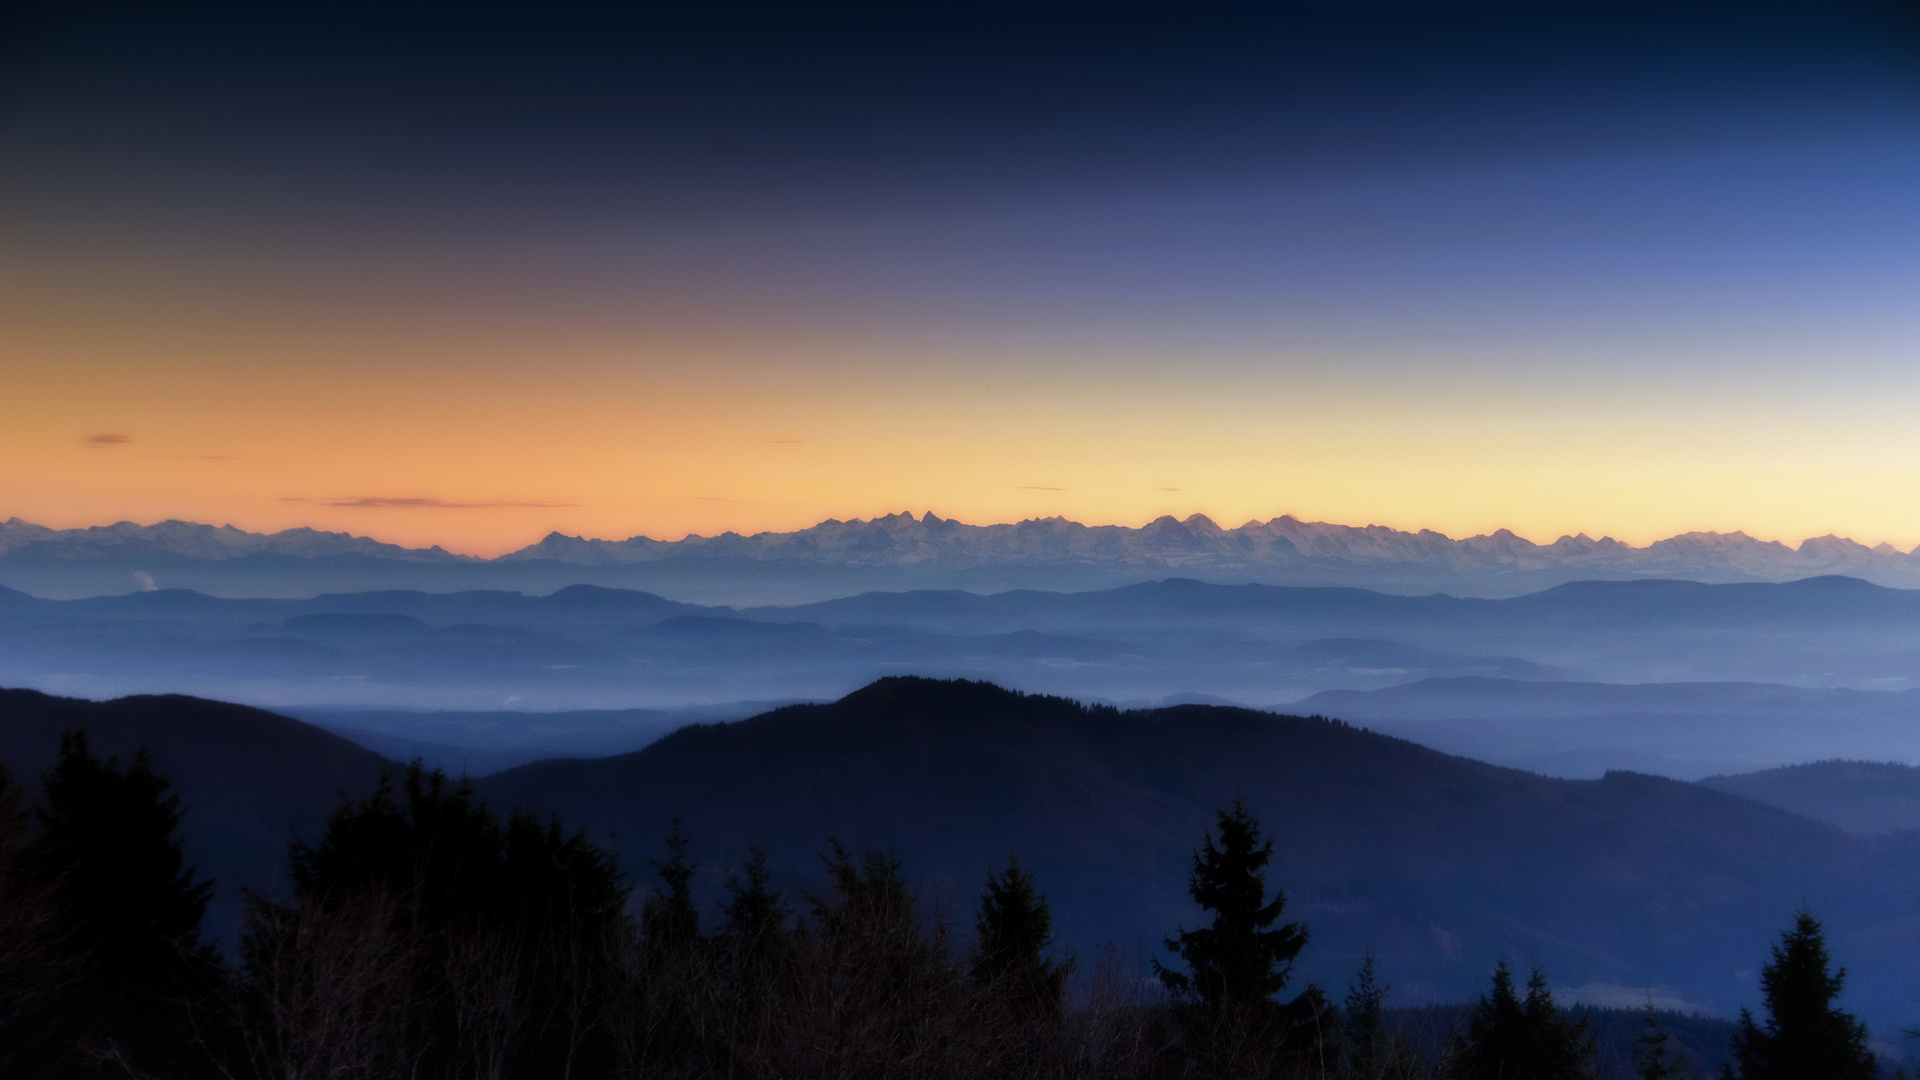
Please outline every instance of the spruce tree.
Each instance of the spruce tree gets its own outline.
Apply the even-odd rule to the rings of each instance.
[[[1592,1038],[1586,1019],[1571,1023],[1555,1004],[1541,972],[1536,969],[1530,977],[1524,1001],[1516,992],[1510,972],[1503,961],[1494,972],[1492,994],[1482,997],[1470,1018],[1468,1032],[1456,1041],[1449,1075],[1460,1080],[1510,1080],[1519,1076],[1532,1080],[1588,1080],[1595,1075]]]
[[[339,806],[316,844],[294,843],[290,857],[295,899],[290,907],[254,897],[243,947],[243,989],[269,1043],[251,1051],[283,1059],[289,1074],[324,1073],[334,1051],[359,1053],[373,1075],[534,1075],[550,1065],[558,1072],[611,1056],[600,1022],[615,981],[612,963],[625,928],[627,891],[614,858],[579,832],[568,836],[557,821],[517,811],[504,827],[466,784],[414,762],[397,785],[386,776],[369,798]],[[300,1018],[315,1000],[334,1018],[359,1017],[361,1029],[313,1059]]]
[[[1276,890],[1271,901],[1267,900],[1264,870],[1274,854],[1272,840],[1263,840],[1257,818],[1247,809],[1244,799],[1236,798],[1228,809],[1216,811],[1218,842],[1210,831],[1194,855],[1189,894],[1214,917],[1208,926],[1180,932],[1165,943],[1168,950],[1186,962],[1190,972],[1180,972],[1155,963],[1160,979],[1177,1000],[1197,1003],[1211,1013],[1226,1007],[1243,1007],[1265,1012],[1275,1007],[1274,996],[1288,984],[1293,962],[1307,942],[1307,929],[1298,922],[1274,927],[1285,905],[1284,891]]]
[[[1391,987],[1376,980],[1374,956],[1367,954],[1344,1003],[1341,1037],[1341,1075],[1356,1080],[1410,1080],[1420,1074],[1420,1068],[1412,1053],[1402,1040],[1388,1033],[1385,1026],[1384,1002]]]
[[[688,856],[689,840],[682,817],[675,815],[670,820],[670,831],[666,841],[669,857],[664,861],[655,860],[653,864],[663,887],[649,896],[642,909],[641,928],[650,948],[654,950],[685,951],[699,940],[699,918],[692,896],[691,884],[698,867]]]
[[[748,993],[769,975],[788,954],[787,924],[792,914],[781,892],[772,888],[766,848],[751,846],[743,877],[730,874],[725,884],[729,899],[723,910],[723,926],[720,937],[727,975],[736,994]]]
[[[782,894],[771,887],[771,876],[768,866],[768,852],[764,847],[756,845],[749,848],[749,858],[744,868],[744,881],[740,876],[730,875],[725,883],[729,899],[723,911],[726,935],[733,940],[743,942],[759,942],[782,931],[791,912],[785,907]]]
[[[184,811],[167,778],[156,772],[144,747],[128,766],[94,757],[84,731],[63,733],[56,765],[43,776],[44,803],[35,811],[37,830],[23,856],[45,891],[58,920],[57,947],[80,967],[84,999],[103,1051],[146,1071],[177,1071],[196,1053],[189,1044],[184,1010],[216,987],[217,961],[198,936],[212,886],[185,864],[178,828]]]
[[[297,897],[304,903],[328,904],[378,893],[396,899],[401,922],[413,933],[437,932],[452,925],[468,925],[494,918],[507,892],[504,874],[505,837],[496,818],[485,808],[465,780],[455,781],[414,761],[404,775],[398,799],[390,778],[385,776],[369,799],[342,804],[331,816],[317,845],[293,844],[290,870]]]
[[[1743,1007],[1733,1047],[1742,1080],[1784,1080],[1818,1076],[1825,1080],[1867,1080],[1876,1074],[1875,1056],[1868,1051],[1865,1025],[1834,1005],[1845,977],[1844,968],[1829,973],[1829,960],[1820,923],[1804,909],[1773,950],[1771,962],[1762,969],[1761,984],[1768,1014],[1765,1027],[1756,1024],[1750,1012]]]
[[[1022,1004],[1056,1015],[1062,1009],[1065,983],[1070,965],[1056,963],[1046,955],[1053,941],[1050,913],[1045,896],[1036,890],[1033,876],[1021,868],[1015,855],[1003,874],[989,871],[976,915],[976,943],[971,975],[980,983],[996,985],[1020,999]]]
[[[1670,1032],[1658,1023],[1653,1005],[1649,1002],[1645,1009],[1643,1028],[1636,1041],[1635,1057],[1635,1076],[1640,1080],[1685,1080],[1693,1074],[1684,1055],[1673,1042]]]
[[[85,957],[75,955],[65,947],[49,883],[32,871],[25,858],[33,834],[21,787],[4,764],[0,764],[0,1077],[54,1075],[61,1065],[71,1063],[82,1035],[75,1021],[88,1016],[91,1008],[81,984]]]

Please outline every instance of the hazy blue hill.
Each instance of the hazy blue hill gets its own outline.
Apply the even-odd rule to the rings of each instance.
[[[217,903],[221,917],[231,915],[240,885],[271,889],[284,871],[288,842],[295,836],[312,837],[343,792],[365,794],[388,764],[379,754],[309,724],[257,709],[177,695],[131,697],[103,702],[54,697],[27,690],[0,690],[0,759],[28,786],[55,760],[62,731],[84,728],[96,754],[129,760],[141,745],[150,747],[157,769],[169,775],[188,810],[183,826],[188,856],[204,874],[220,878]]]
[[[409,615],[391,614],[344,614],[326,613],[299,615],[288,619],[281,625],[290,633],[315,637],[321,640],[343,640],[357,643],[386,641],[394,639],[417,639],[429,636],[434,629],[419,619]]]
[[[737,860],[751,841],[771,844],[791,878],[804,881],[824,837],[897,846],[913,867],[964,906],[984,871],[1016,850],[1049,890],[1063,929],[1072,939],[1151,943],[1194,913],[1183,891],[1188,858],[1212,807],[1241,792],[1258,808],[1279,842],[1273,879],[1287,886],[1316,935],[1307,960],[1317,976],[1338,982],[1368,948],[1403,994],[1457,999],[1477,988],[1493,958],[1546,965],[1560,985],[1662,986],[1722,1009],[1753,996],[1749,978],[1770,939],[1803,901],[1828,914],[1860,995],[1892,1005],[1920,990],[1913,965],[1853,948],[1860,934],[1910,934],[1920,917],[1904,900],[1920,869],[1911,852],[1709,788],[1623,772],[1580,783],[1497,768],[1329,721],[1197,705],[1126,713],[1013,694],[985,684],[890,679],[829,705],[794,706],[734,724],[686,728],[635,754],[596,760],[534,763],[481,781],[490,799],[550,809],[616,835],[629,857],[654,854],[669,814],[684,813],[704,862]]]
[[[880,623],[956,632],[992,632],[1019,628],[1042,629],[1077,628],[1119,618],[1130,626],[1159,628],[1213,625],[1228,619],[1236,624],[1309,625],[1317,628],[1380,627],[1439,619],[1458,619],[1479,610],[1483,603],[1449,596],[1401,596],[1355,588],[1282,587],[1259,585],[1219,585],[1179,578],[1088,592],[1009,591],[985,596],[951,590],[869,594],[778,609],[750,609],[741,613],[749,617],[807,618],[829,624]]]
[[[1879,833],[1920,829],[1920,768],[1896,763],[1832,760],[1778,768],[1748,774],[1706,777],[1700,784],[1782,808],[1856,832]]]
[[[1690,780],[1842,755],[1920,760],[1920,730],[1912,722],[1920,707],[1920,692],[1806,688],[1758,683],[1659,683],[1625,684],[1469,677],[1425,679],[1371,691],[1325,691],[1296,702],[1291,708],[1332,715],[1453,753],[1572,778],[1597,777],[1609,769],[1630,768]]]
[[[1273,625],[1310,625],[1325,633],[1342,626],[1393,627],[1447,626],[1456,629],[1565,629],[1576,622],[1627,623],[1639,626],[1745,626],[1754,620],[1882,622],[1911,620],[1920,615],[1920,591],[1885,588],[1852,578],[1826,577],[1786,583],[1705,584],[1673,580],[1576,582],[1521,596],[1492,600],[1444,595],[1408,596],[1360,589],[1210,583],[1177,578],[1097,591],[1068,593],[1021,590],[983,596],[950,590],[866,594],[805,605],[742,611],[749,617],[806,618],[826,623],[875,622],[946,630],[1074,625],[1083,620],[1119,617],[1141,625],[1192,625],[1227,619]]]
[[[1707,584],[1682,580],[1588,581],[1574,582],[1500,602],[1511,612],[1558,614],[1570,609],[1600,613],[1602,618],[1630,623],[1725,625],[1745,620],[1784,621],[1799,625],[1809,622],[1911,619],[1920,614],[1920,590],[1889,588],[1851,577],[1829,575],[1777,583],[1735,583]]]
[[[634,751],[685,725],[742,719],[786,704],[777,700],[670,709],[584,710],[558,712],[357,709],[349,708],[294,707],[283,710],[285,714],[343,736],[392,760],[405,761],[418,757],[449,772],[482,775],[545,758],[609,756]]]
[[[1869,699],[1817,695],[1808,688],[1855,687],[1884,691],[1920,688],[1920,625],[1911,594],[1838,578],[1783,584],[1708,586],[1679,582],[1589,583],[1510,600],[1399,596],[1356,589],[1221,585],[1176,579],[1096,592],[875,592],[820,604],[745,610],[684,604],[647,592],[574,585],[543,596],[503,591],[332,593],[304,600],[225,599],[176,588],[74,601],[24,600],[0,605],[0,682],[99,698],[166,690],[272,705],[538,709],[669,707],[747,699],[833,699],[888,673],[967,676],[1074,698],[1144,703],[1193,692],[1254,706],[1291,702],[1321,691],[1374,691],[1439,676],[1569,683],[1549,691],[1511,691],[1487,683],[1459,690],[1444,719],[1601,714],[1602,684],[1701,684],[1692,701],[1671,695],[1661,710],[1624,697],[1617,711],[1702,717],[1722,748],[1725,723],[1753,712],[1815,720],[1828,708],[1855,736],[1829,747],[1809,747],[1785,728],[1750,745],[1792,747],[1791,753],[1713,757],[1688,749],[1683,773],[1628,737],[1601,764],[1696,778],[1834,756],[1920,761],[1909,749],[1920,733],[1856,725]],[[1433,712],[1396,713],[1398,697],[1317,700],[1307,711],[1398,720]],[[1810,693],[1786,707],[1725,684],[1792,683]],[[1592,759],[1570,764],[1550,757],[1500,759],[1532,768],[1597,776]],[[1586,749],[1551,741],[1529,752],[1550,755]]]
[[[1480,677],[1431,678],[1373,691],[1326,691],[1297,703],[1298,707],[1359,722],[1374,719],[1450,719],[1464,717],[1592,717],[1629,712],[1672,714],[1706,710],[1733,711],[1748,715],[1804,716],[1813,711],[1833,714],[1875,711],[1912,712],[1920,703],[1920,693],[1805,688],[1757,683],[1681,683],[1625,684],[1561,681],[1526,681]]]
[[[1427,672],[1464,673],[1508,679],[1551,680],[1561,673],[1554,668],[1511,657],[1474,656],[1370,638],[1314,639],[1281,654],[1300,664],[1327,671],[1370,671],[1411,676]]]

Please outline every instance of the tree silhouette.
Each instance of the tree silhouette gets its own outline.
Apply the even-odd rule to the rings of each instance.
[[[682,952],[699,940],[699,916],[692,897],[691,883],[698,867],[688,856],[689,840],[682,817],[675,815],[670,820],[670,830],[666,840],[668,859],[653,862],[663,887],[649,896],[643,907],[641,927],[650,949]]]
[[[1764,1028],[1756,1024],[1750,1012],[1743,1007],[1733,1045],[1741,1080],[1776,1080],[1814,1076],[1829,1080],[1866,1080],[1876,1074],[1876,1059],[1867,1049],[1867,1031],[1862,1023],[1834,1005],[1845,977],[1845,969],[1829,972],[1829,960],[1820,923],[1805,909],[1798,914],[1794,925],[1772,949],[1772,961],[1762,969],[1761,984],[1768,1014]]]
[[[977,982],[992,984],[1017,997],[1019,1006],[1055,1014],[1060,1012],[1070,964],[1055,963],[1046,954],[1053,941],[1051,917],[1045,896],[1037,892],[1032,874],[1020,868],[1017,857],[1011,857],[1004,873],[989,872],[976,915],[976,944],[971,973]]]
[[[1307,928],[1296,922],[1274,927],[1285,905],[1285,895],[1279,890],[1267,901],[1264,870],[1272,858],[1273,841],[1262,839],[1259,822],[1238,797],[1229,808],[1217,811],[1218,843],[1210,832],[1194,855],[1189,892],[1204,910],[1214,913],[1209,926],[1182,931],[1165,942],[1168,950],[1186,962],[1191,972],[1178,972],[1155,962],[1160,980],[1177,999],[1196,1001],[1212,1012],[1229,1005],[1266,1010],[1290,979],[1292,963],[1307,942]]]
[[[1341,1041],[1341,1075],[1356,1080],[1410,1080],[1422,1071],[1416,1058],[1402,1040],[1389,1034],[1385,1027],[1384,1004],[1390,987],[1376,981],[1374,957],[1369,953],[1365,958],[1345,1001]]]
[[[1519,997],[1504,961],[1494,971],[1492,994],[1482,997],[1470,1017],[1468,1032],[1456,1041],[1449,1075],[1460,1080],[1587,1080],[1595,1075],[1592,1053],[1594,1042],[1585,1019],[1572,1023],[1555,1005],[1542,973],[1536,969],[1530,977],[1524,1000]]]
[[[217,960],[199,941],[199,930],[213,882],[194,880],[194,870],[185,865],[178,829],[183,810],[166,777],[156,772],[144,747],[124,769],[117,758],[94,758],[84,731],[63,733],[57,762],[43,777],[44,802],[35,812],[37,830],[24,856],[45,889],[58,922],[59,949],[80,967],[81,992],[102,1053],[137,1068],[160,1072],[176,1068],[192,1054],[185,1017],[188,1006],[211,991],[217,982]]]
[[[749,858],[744,868],[744,876],[730,875],[725,884],[729,899],[722,912],[724,923],[721,934],[734,978],[740,978],[757,964],[775,953],[792,912],[786,905],[782,893],[772,887],[766,848],[756,845],[749,849]]]
[[[611,1058],[603,1017],[614,988],[627,892],[614,859],[579,833],[519,811],[503,826],[466,785],[415,762],[398,785],[386,777],[368,799],[337,808],[318,843],[292,845],[293,905],[253,898],[243,947],[242,1006],[250,1026],[247,1053],[268,1074],[526,1075],[538,1061],[569,1071]],[[314,1041],[319,1016],[344,1034]]]
[[[1635,1076],[1640,1080],[1685,1080],[1693,1074],[1685,1057],[1674,1044],[1670,1032],[1658,1023],[1653,1005],[1650,1000],[1645,1009],[1643,1028],[1636,1040],[1635,1059]]]

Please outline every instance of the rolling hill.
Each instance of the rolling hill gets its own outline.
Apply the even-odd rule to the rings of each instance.
[[[1898,763],[1834,760],[1790,766],[1739,775],[1706,777],[1700,784],[1776,806],[1859,833],[1884,833],[1920,829],[1920,768]]]
[[[1920,924],[1911,896],[1920,873],[1912,839],[1878,840],[1698,785],[1621,772],[1592,782],[1559,780],[1468,761],[1333,721],[1199,705],[1126,713],[1008,692],[986,684],[888,678],[833,704],[793,706],[735,724],[688,727],[633,755],[531,764],[480,781],[491,800],[553,810],[617,839],[629,858],[656,855],[669,815],[683,814],[712,882],[754,842],[770,845],[789,883],[806,883],[825,838],[896,847],[933,890],[963,910],[985,871],[1016,851],[1049,892],[1063,934],[1083,946],[1105,939],[1144,949],[1195,913],[1184,892],[1187,860],[1216,806],[1240,793],[1258,810],[1278,844],[1272,876],[1316,935],[1305,961],[1313,975],[1340,984],[1363,951],[1373,950],[1404,1000],[1454,1000],[1472,993],[1495,958],[1545,966],[1560,987],[1585,987],[1595,998],[1649,986],[1719,1011],[1754,998],[1753,978],[1768,942],[1804,901],[1829,918],[1837,955],[1852,968],[1853,1003],[1884,1019],[1920,990],[1920,973],[1908,961]]]
[[[362,797],[390,764],[376,753],[311,725],[253,708],[176,695],[131,697],[103,702],[54,697],[28,690],[0,690],[0,759],[30,791],[41,772],[55,761],[62,731],[86,730],[94,755],[129,760],[141,746],[150,748],[156,768],[170,777],[187,810],[182,824],[187,860],[217,882],[211,918],[222,928],[231,927],[241,885],[267,891],[277,886],[285,870],[289,840],[315,835],[344,792]]]

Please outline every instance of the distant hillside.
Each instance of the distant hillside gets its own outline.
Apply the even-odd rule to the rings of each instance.
[[[342,533],[295,529],[269,535],[179,521],[55,530],[14,519],[0,524],[0,583],[44,596],[94,595],[141,587],[184,587],[223,595],[298,596],[324,592],[398,587],[442,591],[491,587],[545,592],[578,582],[668,592],[686,599],[735,604],[797,602],[863,591],[926,588],[1087,590],[1176,575],[1226,582],[1355,586],[1391,592],[1508,596],[1582,579],[1676,578],[1710,582],[1781,581],[1839,573],[1898,587],[1920,586],[1920,559],[1884,544],[1871,547],[1832,535],[1805,540],[1796,547],[1734,533],[1688,533],[1640,547],[1579,534],[1539,545],[1507,531],[1457,540],[1436,532],[1306,522],[1287,515],[1226,529],[1203,516],[1163,517],[1142,526],[1086,525],[1056,517],[980,527],[928,514],[821,522],[796,532],[605,540],[555,534],[492,561],[432,549],[408,549]]]
[[[1294,703],[1292,709],[1329,715],[1456,754],[1569,778],[1599,777],[1609,769],[1630,769],[1690,780],[1842,755],[1920,761],[1920,692],[1795,687],[1751,682],[1652,682],[1631,684],[1467,677],[1425,679],[1371,691],[1328,690]],[[1798,810],[1798,805],[1762,798]],[[1810,814],[1832,822],[1828,813]]]
[[[310,725],[257,709],[183,696],[143,696],[100,702],[54,697],[26,690],[0,690],[0,758],[30,790],[57,755],[60,734],[66,730],[85,729],[95,755],[130,759],[140,746],[150,747],[157,769],[169,775],[188,810],[183,823],[187,857],[204,875],[219,878],[215,921],[231,917],[240,885],[270,890],[285,871],[288,842],[296,836],[313,837],[344,791],[364,796],[388,764],[380,755]]]
[[[397,762],[419,759],[452,775],[483,775],[545,758],[606,756],[634,751],[687,724],[734,720],[764,712],[787,702],[741,702],[722,706],[692,707],[673,710],[589,710],[558,712],[404,710],[298,707],[282,710],[288,715],[338,734]]]
[[[1707,777],[1700,784],[1782,808],[1856,832],[1881,833],[1920,829],[1920,767],[1894,763],[1830,760],[1739,775]]]
[[[1383,703],[1432,693],[1436,678],[1502,710],[1495,695],[1534,701],[1554,695],[1553,716],[1624,691],[1604,684],[1700,684],[1706,688],[1666,712],[1747,711],[1741,695],[1777,696],[1791,689],[1706,684],[1795,683],[1807,718],[1920,687],[1920,591],[1888,589],[1855,579],[1828,577],[1778,584],[1707,585],[1672,581],[1580,582],[1508,599],[1397,595],[1361,589],[1214,584],[1179,578],[1090,592],[928,590],[857,595],[802,606],[737,608],[687,604],[646,592],[574,584],[541,596],[495,589],[442,592],[380,590],[291,599],[229,599],[177,588],[60,601],[0,588],[0,683],[95,698],[170,691],[272,707],[320,706],[537,711],[665,709],[751,700],[832,700],[889,673],[978,678],[1031,691],[1142,706],[1195,695],[1257,707],[1297,701],[1319,691],[1388,691],[1376,698],[1317,700],[1303,709],[1351,718],[1416,716],[1382,711]],[[1706,760],[1689,778],[1833,756],[1908,760],[1905,743],[1846,743],[1773,757]],[[1607,766],[1665,771],[1630,757]],[[1500,682],[1557,686],[1536,693]],[[1446,718],[1488,716],[1475,706]],[[1849,697],[1828,687],[1867,687]]]
[[[1838,957],[1853,970],[1850,1001],[1881,1003],[1889,1016],[1920,991],[1920,973],[1886,943],[1911,941],[1920,925],[1906,898],[1920,875],[1915,853],[1706,787],[1620,772],[1589,782],[1555,780],[1468,761],[1334,722],[1199,705],[1125,713],[1010,693],[986,684],[888,678],[831,705],[794,706],[734,724],[686,728],[635,754],[596,760],[534,763],[481,781],[491,800],[549,809],[615,836],[630,860],[657,854],[669,814],[684,814],[711,885],[752,841],[771,845],[789,882],[809,882],[824,838],[896,846],[914,870],[963,908],[986,870],[1016,850],[1049,892],[1063,933],[1084,945],[1104,938],[1147,948],[1194,912],[1184,890],[1189,855],[1215,807],[1240,792],[1257,808],[1278,842],[1272,880],[1285,886],[1315,935],[1306,959],[1313,975],[1341,985],[1362,952],[1373,950],[1404,1002],[1461,999],[1477,989],[1493,959],[1544,965],[1559,986],[1617,1000],[1623,988],[1650,988],[1719,1010],[1754,999],[1753,974],[1770,940],[1804,901],[1828,917]]]

